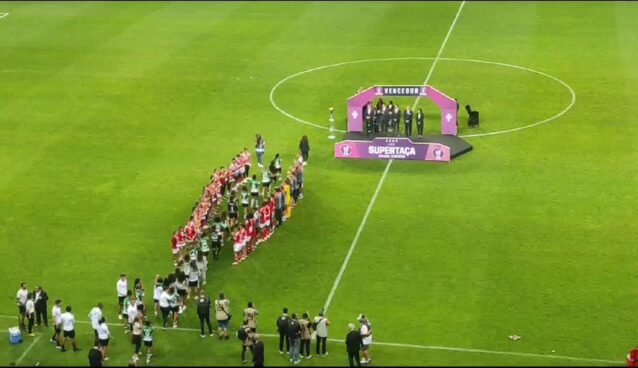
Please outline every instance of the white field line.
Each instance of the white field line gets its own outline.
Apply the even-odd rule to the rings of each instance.
[[[528,353],[515,352],[497,351],[480,349],[464,348],[450,347],[427,345],[392,343],[380,342],[374,341],[374,345],[402,348],[410,348],[428,350],[433,350],[450,351],[466,353],[487,354],[495,355],[516,356],[549,359],[569,360],[574,361],[593,362],[615,364],[622,364],[626,362],[619,361],[603,359],[575,357],[558,355],[551,355]],[[175,331],[200,332],[200,330],[195,328],[169,328],[165,331],[177,330]],[[261,336],[272,338],[278,338],[279,334],[268,334],[260,333]],[[344,344],[344,340],[328,338],[329,342]],[[43,335],[39,335],[30,346],[23,354],[25,356],[28,351],[37,341]],[[0,318],[15,318],[15,316],[0,315]],[[76,321],[76,323],[85,324],[91,324],[87,321]],[[113,326],[123,327],[121,323],[117,323]],[[18,364],[24,356],[15,363]]]
[[[449,28],[447,33],[436,56],[422,85],[422,86],[426,86],[430,79],[433,73],[434,69],[437,64],[453,30],[455,26],[463,8],[465,4],[465,0],[463,0],[460,5],[455,16],[451,25]],[[416,99],[412,107],[413,110],[417,105],[421,97],[420,93]]]
[[[382,176],[370,201],[363,218],[358,228],[354,238],[343,262],[330,292],[324,305],[324,312],[327,312],[335,292],[341,280],[356,245],[363,229],[366,223],[371,210],[375,203],[378,195],[393,161],[392,159],[388,161]]]
[[[1,19],[9,15],[11,13],[5,12],[4,13],[0,13],[0,19]]]
[[[44,335],[38,335],[31,343],[27,348],[16,361],[15,364],[18,365],[22,362],[22,361],[28,354],[31,350],[37,343],[42,337]]]
[[[378,195],[386,177],[393,160],[389,159],[382,176],[370,201],[363,218],[358,228],[354,238],[343,262],[330,292],[324,305],[324,312],[327,312],[335,292],[340,283],[343,275],[351,257],[352,253],[358,242],[361,233],[366,223],[371,210],[375,203]],[[447,42],[454,28],[465,3],[465,0],[463,0],[460,5],[454,18],[453,21],[433,62],[422,85],[426,85],[429,80]],[[420,96],[418,96],[413,106],[413,110],[415,108],[419,100]]]
[[[461,61],[497,65],[526,71],[540,75],[553,80],[557,82],[566,88],[570,92],[571,96],[570,104],[559,113],[546,119],[520,127],[510,129],[491,132],[472,134],[460,135],[459,137],[467,138],[468,137],[476,137],[498,135],[522,130],[547,123],[560,117],[572,108],[576,101],[576,93],[567,83],[558,78],[544,72],[520,66],[504,63],[470,59],[446,58],[442,58],[442,60],[451,61]]]

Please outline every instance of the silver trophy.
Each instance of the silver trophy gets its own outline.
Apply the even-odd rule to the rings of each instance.
[[[328,137],[330,140],[335,139],[334,128],[334,109],[335,108],[331,107],[329,109],[330,116],[329,117],[329,131],[330,133]]]

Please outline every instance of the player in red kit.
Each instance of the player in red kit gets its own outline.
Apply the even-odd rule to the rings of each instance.
[[[185,245],[185,233],[183,228],[181,227],[180,227],[177,233],[177,246],[180,252],[182,249]]]
[[[269,212],[271,216],[275,213],[275,195],[273,194],[272,193],[269,202]],[[271,225],[271,228],[269,233],[268,238],[273,234],[276,227],[276,221],[270,221]]]
[[[178,231],[176,231],[173,233],[172,240],[172,248],[171,246],[174,261],[174,265],[176,266],[179,255],[178,238]]]
[[[627,366],[630,367],[638,367],[638,347],[637,347],[633,349],[627,354]]]
[[[247,231],[245,226],[241,226],[240,229],[240,233],[242,246],[241,253],[241,261],[245,260],[247,256],[247,244],[248,238]]]
[[[240,230],[241,227],[235,227],[232,234],[234,242],[233,246],[234,256],[234,261],[231,265],[236,265],[240,263],[241,261],[241,255],[243,246],[242,239],[243,235]]]
[[[271,215],[270,211],[269,202],[265,201],[259,211],[259,227],[261,231],[259,242],[260,243],[264,241],[268,238],[269,231],[270,229]]]
[[[246,234],[246,252],[248,256],[254,249],[254,234],[255,226],[254,228],[253,218],[254,216],[252,212],[248,212],[245,222]]]
[[[186,241],[189,243],[195,242],[194,241],[197,234],[195,223],[193,216],[191,216],[189,223],[187,226],[186,231]]]

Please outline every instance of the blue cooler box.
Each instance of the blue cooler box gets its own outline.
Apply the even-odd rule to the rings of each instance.
[[[11,344],[18,344],[22,342],[22,338],[21,331],[18,327],[12,327],[10,328],[9,329],[9,340]]]

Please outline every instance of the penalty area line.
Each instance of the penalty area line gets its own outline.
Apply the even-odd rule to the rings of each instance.
[[[0,19],[1,19],[9,15],[11,13],[5,12],[0,12]]]
[[[375,341],[373,345],[402,348],[408,348],[428,350],[436,350],[457,352],[466,353],[498,355],[527,357],[544,359],[565,360],[614,364],[623,364],[625,361],[621,361],[602,359],[556,355],[516,352],[498,351],[479,349],[425,345],[397,343],[379,342]],[[158,331],[175,331],[200,332],[200,330],[195,328],[170,328],[163,329],[159,326]],[[20,358],[16,361],[16,365],[23,360],[31,349],[43,335],[39,335],[30,345]],[[272,338],[278,338],[279,334],[272,334],[260,333],[261,336]],[[344,340],[329,338],[328,342],[343,344]],[[11,319],[15,319],[16,316],[0,315],[0,318]],[[76,323],[90,325],[89,321],[76,321]],[[124,327],[118,323],[113,326],[120,327]]]

